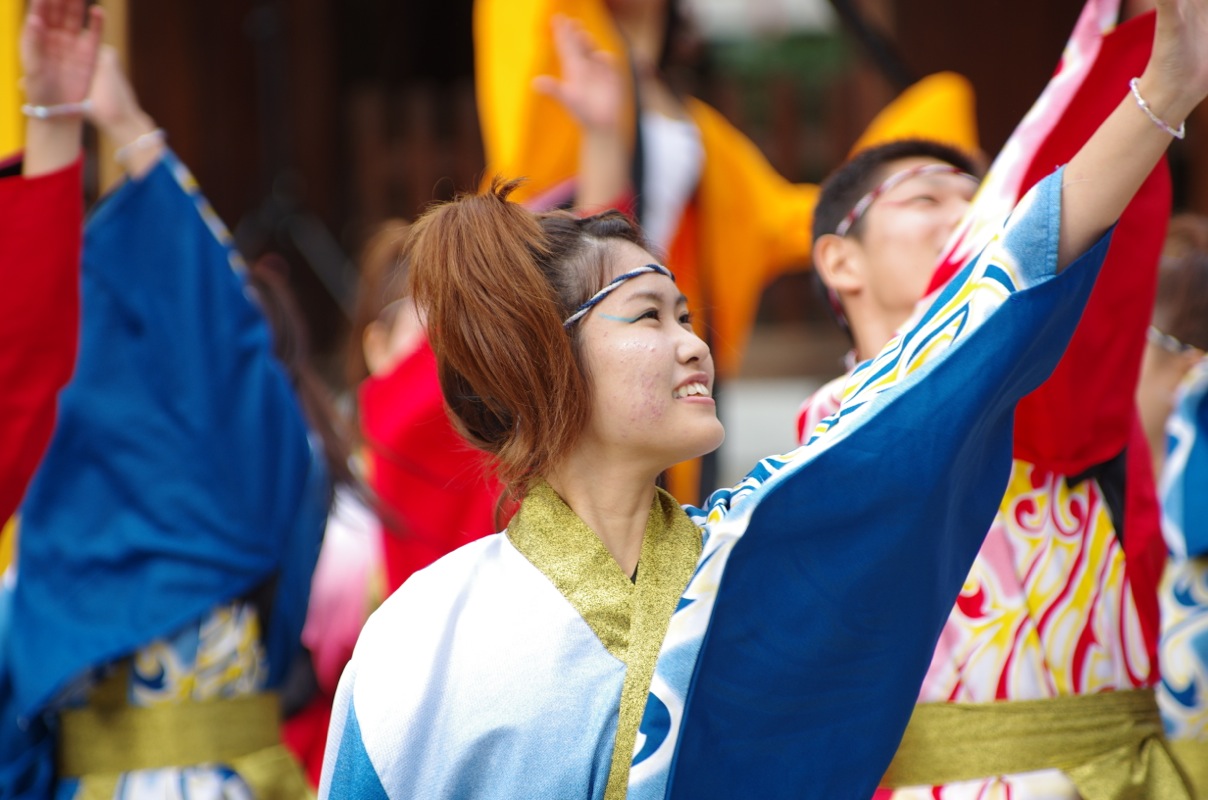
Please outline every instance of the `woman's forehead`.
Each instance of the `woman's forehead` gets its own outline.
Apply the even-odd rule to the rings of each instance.
[[[644,265],[661,263],[661,260],[642,247],[630,241],[618,239],[609,243],[608,256],[607,260],[609,265],[607,280],[611,280]]]
[[[636,277],[626,282],[613,296],[621,303],[640,301],[676,304],[687,304],[687,298],[679,289],[672,278],[662,274],[653,272]]]

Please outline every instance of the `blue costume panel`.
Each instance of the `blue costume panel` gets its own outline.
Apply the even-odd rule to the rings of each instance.
[[[270,686],[280,683],[298,644],[329,494],[326,472],[313,447],[290,381],[273,354],[270,329],[245,290],[242,267],[226,233],[183,166],[169,152],[150,173],[119,188],[95,211],[85,228],[80,355],[76,373],[62,395],[58,424],[51,445],[22,507],[17,571],[3,653],[4,723],[20,720],[31,737],[67,687],[101,667],[205,617],[216,607],[263,587],[272,599],[263,625]]]

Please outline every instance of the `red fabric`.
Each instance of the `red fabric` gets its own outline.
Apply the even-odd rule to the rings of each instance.
[[[0,180],[0,240],[3,250],[0,265],[0,387],[0,523],[12,516],[48,443],[54,425],[57,392],[67,383],[73,370],[78,338],[79,296],[79,267],[82,221],[81,163],[77,162],[68,168],[31,179],[17,177]]]
[[[281,728],[282,742],[295,756],[302,765],[312,787],[318,788],[322,767],[328,730],[331,718],[334,696],[321,691],[301,710],[283,722]]]
[[[1167,551],[1161,530],[1161,516],[1150,450],[1139,416],[1134,414],[1126,453],[1123,540],[1127,575],[1150,657],[1151,671],[1148,682],[1156,682],[1160,674],[1158,643],[1160,632],[1160,615],[1158,589],[1167,559]]]
[[[1134,393],[1156,288],[1156,265],[1161,249],[1171,205],[1170,174],[1164,161],[1156,167],[1121,218],[1108,255],[1077,331],[1052,377],[1019,404],[1016,414],[1015,456],[1059,473],[1075,475],[1118,455],[1128,442],[1134,413]],[[1057,131],[1039,148],[1024,185],[1030,187],[1062,163],[1068,162],[1106,116],[1128,93],[1127,81],[1145,68],[1153,36],[1154,16],[1150,13],[1121,25],[1104,39],[1103,52],[1068,109]]]
[[[1053,471],[1073,476],[1115,457],[1126,448],[1125,506],[1123,538],[1129,580],[1153,663],[1157,665],[1158,610],[1156,594],[1165,555],[1151,465],[1135,407],[1135,390],[1156,290],[1157,265],[1171,209],[1171,180],[1165,159],[1157,165],[1121,217],[1106,260],[1077,330],[1051,378],[1022,400],[1016,410],[1015,457]],[[1148,14],[1124,23],[1104,39],[1103,51],[1054,134],[1041,146],[1024,183],[1028,188],[1071,157],[1128,92],[1128,79],[1140,74],[1149,58],[1155,15]]]
[[[426,341],[387,375],[366,379],[359,395],[362,428],[369,454],[370,484],[384,505],[383,524],[385,529],[383,542],[388,592],[392,592],[415,572],[463,544],[498,530],[506,520],[494,520],[501,486],[490,473],[487,455],[470,447],[452,427],[445,410],[436,371],[435,357]]]

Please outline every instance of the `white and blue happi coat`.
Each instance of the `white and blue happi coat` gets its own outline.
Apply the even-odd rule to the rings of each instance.
[[[320,793],[322,797],[459,798],[602,798],[627,794],[632,798],[787,797],[865,800],[872,794],[909,718],[935,642],[997,508],[1010,470],[1013,409],[1019,398],[1045,380],[1066,345],[1106,252],[1108,236],[1056,276],[1061,172],[1029,192],[998,236],[903,334],[852,374],[840,409],[807,445],[789,454],[763,460],[737,487],[712,494],[704,509],[685,508],[703,543],[662,641],[649,690],[638,697],[640,726],[618,782],[609,780],[614,741],[626,746],[625,674],[641,666],[640,642],[628,641],[630,657],[617,658],[592,614],[580,614],[594,583],[554,580],[548,564],[526,557],[509,530],[464,547],[411,578],[369,621],[339,688]]]

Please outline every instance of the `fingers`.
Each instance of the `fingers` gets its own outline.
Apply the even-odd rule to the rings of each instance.
[[[62,12],[62,17],[61,26],[70,32],[80,31],[84,27],[85,19],[85,0],[66,0]]]
[[[88,54],[94,61],[100,45],[104,27],[104,12],[100,5],[92,5],[89,10],[87,28],[81,31],[81,37],[89,49]]]
[[[29,15],[40,19],[46,28],[59,28],[62,23],[62,0],[32,0]]]
[[[87,28],[91,36],[92,34],[99,42],[104,26],[104,10],[99,4],[95,4],[89,7],[88,22]]]
[[[535,76],[532,82],[532,88],[537,92],[553,99],[564,106],[567,106],[567,97],[560,81],[552,76],[546,75]]]
[[[564,72],[592,59],[600,51],[580,21],[561,15],[554,15],[552,22],[555,49]]]

